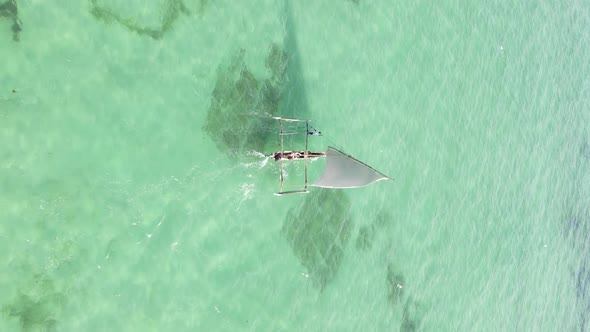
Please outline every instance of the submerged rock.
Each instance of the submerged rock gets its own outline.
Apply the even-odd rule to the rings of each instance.
[[[337,191],[324,189],[310,192],[301,206],[297,209],[290,210],[283,224],[281,232],[288,242],[299,261],[306,269],[314,285],[321,291],[333,280],[342,262],[349,239],[352,222],[349,216],[350,202],[342,191]]]
[[[19,34],[22,30],[22,23],[18,17],[18,9],[17,4],[15,0],[9,0],[3,3],[0,3],[0,18],[6,18],[10,21],[12,21],[11,30],[13,34],[13,40],[18,42],[20,38]]]
[[[160,25],[155,27],[143,22],[125,16],[118,12],[106,6],[100,4],[98,0],[90,0],[91,4],[91,13],[96,19],[101,20],[107,23],[115,22],[123,26],[129,30],[137,33],[141,35],[148,36],[157,40],[162,38],[167,32],[171,30],[174,24],[181,14],[186,15],[190,14],[189,10],[182,0],[168,0],[164,1],[161,11],[162,12]],[[208,1],[206,0],[201,0],[198,12],[201,14]],[[155,7],[153,10],[157,10]]]
[[[375,235],[375,227],[372,225],[364,225],[366,226],[361,226],[358,233],[356,241],[356,248],[359,250],[367,250],[371,248],[372,246]]]
[[[584,160],[590,160],[590,145],[587,141],[583,142],[580,148],[580,154]]]
[[[276,45],[272,43],[266,63],[270,78],[259,79],[248,69],[244,61],[245,50],[240,50],[232,59],[228,66],[219,66],[216,83],[212,93],[211,103],[208,112],[204,129],[215,142],[219,149],[226,152],[232,157],[250,151],[262,152],[268,139],[276,136],[276,121],[271,117],[278,113],[279,105],[283,92],[283,85],[287,58],[285,52]]]
[[[387,274],[386,278],[388,289],[388,296],[389,300],[395,308],[401,301],[404,291],[403,289],[405,282],[404,278],[402,274],[397,272],[391,263],[387,267]]]
[[[373,221],[370,225],[365,225],[361,226],[358,232],[356,242],[356,248],[359,250],[368,250],[372,248],[377,236],[380,234],[387,233],[387,228],[391,220],[391,216],[385,212],[381,211],[383,212],[378,213]]]
[[[25,290],[20,289],[17,296],[12,303],[3,307],[3,312],[9,317],[16,318],[20,321],[23,331],[54,331],[58,322],[56,318],[59,311],[63,306],[65,302],[65,296],[55,288],[53,281],[43,274],[36,274],[30,282],[26,286]]]
[[[285,78],[287,68],[288,60],[286,51],[273,42],[269,49],[269,53],[266,59],[265,64],[266,68],[271,72],[271,77],[270,84],[274,89],[279,91],[279,96],[282,89],[283,82]]]
[[[388,298],[394,310],[401,310],[401,322],[399,331],[404,332],[418,331],[420,329],[425,312],[425,307],[411,296],[406,294],[405,287],[405,279],[402,273],[397,270],[392,263],[389,263],[387,267],[386,282],[388,290]],[[404,307],[400,308],[401,304]]]
[[[402,321],[400,327],[400,332],[412,332],[417,331],[421,329],[422,322],[424,315],[424,307],[419,303],[411,299],[409,299],[406,303],[403,310],[402,317]]]
[[[590,262],[590,217],[588,211],[570,215],[565,221],[563,234],[565,239],[580,258],[572,267],[572,275],[574,279],[576,299],[578,306],[578,310],[580,330],[586,331],[590,325],[589,319],[590,317]]]

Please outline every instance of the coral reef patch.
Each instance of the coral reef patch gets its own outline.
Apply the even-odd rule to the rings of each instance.
[[[353,222],[349,216],[350,202],[346,195],[341,191],[323,189],[309,193],[300,208],[290,210],[282,226],[282,233],[287,240],[297,258],[306,269],[314,285],[321,291],[334,279],[342,261],[348,243]]]
[[[231,156],[236,156],[249,151],[263,151],[266,143],[270,136],[276,134],[276,121],[270,117],[278,114],[280,101],[283,94],[283,88],[285,73],[287,65],[287,56],[285,51],[273,42],[269,48],[265,63],[269,76],[265,79],[257,78],[247,67],[244,60],[245,50],[241,49],[233,57],[228,67],[221,65],[218,69],[216,82],[213,91],[204,129],[214,141],[220,150],[224,151]]]
[[[11,23],[11,29],[13,36],[13,41],[19,41],[20,39],[19,33],[22,31],[22,23],[18,16],[18,9],[17,5],[16,0],[10,0],[0,3],[0,18],[4,18],[8,19]]]

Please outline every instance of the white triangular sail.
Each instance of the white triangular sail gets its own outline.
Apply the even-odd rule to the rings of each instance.
[[[354,188],[363,187],[377,181],[389,179],[390,178],[351,156],[344,153],[330,146],[326,153],[326,167],[322,176],[310,186],[329,188]]]

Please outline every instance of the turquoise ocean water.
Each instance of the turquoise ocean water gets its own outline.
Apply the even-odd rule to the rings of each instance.
[[[57,4],[48,1],[16,0],[22,31],[12,34],[14,16],[8,8],[0,13],[0,331],[588,331],[590,327],[590,191],[590,2],[578,0],[556,1],[349,1],[97,0]],[[267,119],[271,114],[309,119],[326,136],[312,139],[316,150],[333,144],[396,179],[342,192],[312,189],[308,195],[273,196],[278,189],[278,165],[262,156],[277,149],[276,124]],[[289,180],[295,183],[301,168],[289,167]]]

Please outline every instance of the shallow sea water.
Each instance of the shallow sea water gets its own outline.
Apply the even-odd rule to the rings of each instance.
[[[586,64],[590,54],[590,4],[584,1],[542,2],[399,1],[282,1],[162,0],[136,1],[92,0],[64,6],[33,0],[16,0],[22,30],[14,42],[11,15],[0,15],[0,244],[0,331],[397,331],[587,331],[590,327],[590,73]],[[278,149],[275,124],[267,119],[270,114],[310,119],[325,137],[312,137],[315,150],[335,145],[395,179],[352,191],[311,190],[309,194],[278,197],[278,166],[263,156]],[[301,166],[288,168],[289,181],[296,185]],[[318,176],[322,161],[310,163],[312,179]]]

